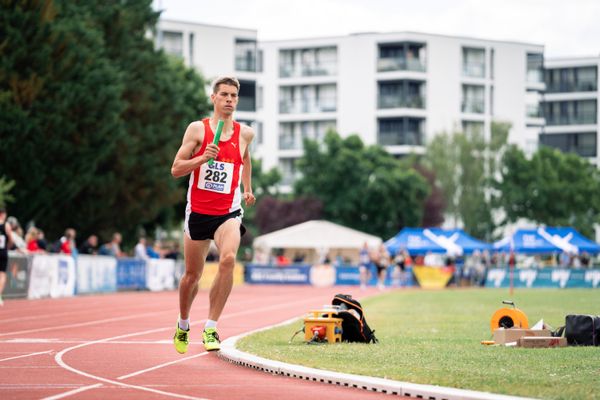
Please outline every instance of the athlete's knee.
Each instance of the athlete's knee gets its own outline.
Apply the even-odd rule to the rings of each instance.
[[[222,268],[229,269],[233,269],[233,268],[235,264],[235,253],[233,252],[226,252],[223,254],[221,254],[220,258],[219,267]]]
[[[201,275],[200,271],[185,271],[184,276],[183,274],[182,280],[185,280],[192,283],[195,283],[199,281],[201,277]]]

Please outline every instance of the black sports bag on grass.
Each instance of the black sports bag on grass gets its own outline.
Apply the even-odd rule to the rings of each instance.
[[[350,295],[342,294],[336,294],[332,301],[332,305],[339,306],[340,311],[334,316],[342,319],[342,341],[349,342],[378,343],[378,339],[374,335],[375,331],[370,328],[366,321],[361,304]]]
[[[564,329],[565,336],[569,345],[590,346],[600,346],[600,316],[586,315],[567,315],[565,321],[565,331]]]

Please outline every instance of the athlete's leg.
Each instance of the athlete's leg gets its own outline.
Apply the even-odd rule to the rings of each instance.
[[[179,288],[180,318],[185,320],[189,318],[189,314],[194,299],[198,291],[199,281],[203,272],[204,264],[210,244],[210,240],[193,241],[186,233],[184,236],[184,251],[185,271],[180,281]]]
[[[216,244],[219,250],[219,268],[210,290],[210,302],[208,319],[215,321],[219,319],[232,288],[233,282],[233,272],[236,256],[240,243],[240,220],[232,218],[222,224],[216,231],[214,236]]]

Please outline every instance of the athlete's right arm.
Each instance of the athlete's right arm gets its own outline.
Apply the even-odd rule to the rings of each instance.
[[[201,156],[193,158],[194,150],[202,146],[204,135],[204,128],[202,122],[197,121],[191,123],[186,130],[181,146],[176,154],[171,170],[173,177],[178,178],[187,175],[211,158],[216,158],[218,151],[218,147],[211,143],[208,144],[204,152]]]

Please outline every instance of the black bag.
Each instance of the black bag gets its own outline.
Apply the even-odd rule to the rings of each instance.
[[[565,323],[565,336],[569,345],[594,346],[600,346],[600,316],[586,315],[567,315]]]
[[[378,339],[375,337],[374,332],[367,324],[361,304],[350,295],[342,294],[336,294],[331,303],[339,307],[340,311],[334,316],[342,319],[342,341],[351,342],[374,343],[378,343]]]

